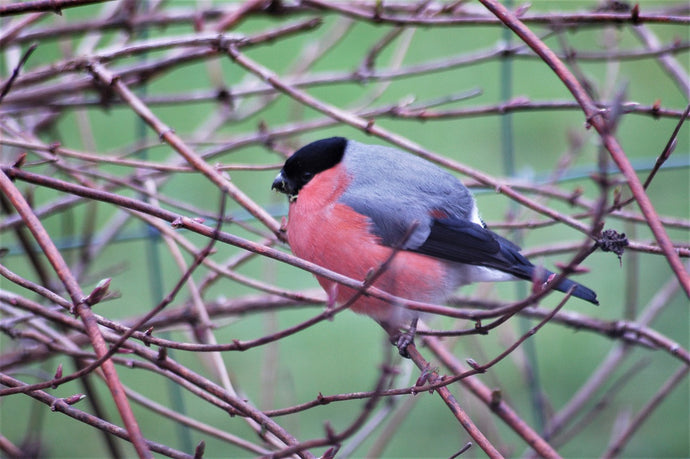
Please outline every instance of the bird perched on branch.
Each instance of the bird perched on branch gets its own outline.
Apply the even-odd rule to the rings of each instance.
[[[339,137],[317,140],[301,148],[287,159],[271,188],[288,195],[290,201],[287,228],[287,239],[293,253],[299,257],[356,280],[365,280],[375,269],[381,269],[372,285],[395,296],[411,300],[434,303],[442,302],[459,286],[475,282],[489,282],[521,279],[544,283],[554,274],[535,266],[520,253],[519,247],[488,229],[481,219],[473,195],[456,177],[428,161],[394,148],[365,144]],[[409,320],[416,327],[416,312],[363,294],[350,306],[353,311],[371,316],[393,335]],[[356,291],[317,275],[319,282],[333,300],[342,303],[352,298]],[[571,288],[574,296],[598,305],[595,292],[569,279],[565,279],[553,288],[567,293]],[[410,339],[409,335],[398,343],[402,354]]]

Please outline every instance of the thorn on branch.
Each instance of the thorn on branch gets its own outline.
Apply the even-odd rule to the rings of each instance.
[[[326,437],[327,441],[331,444],[337,444],[337,435],[328,421],[327,420],[324,424],[324,428],[326,433]]]
[[[633,25],[639,25],[640,23],[639,18],[640,12],[640,8],[639,3],[636,3],[633,7],[631,11],[631,20]]]
[[[471,442],[467,442],[459,451],[449,458],[450,459],[454,459],[460,456],[465,452],[469,450],[473,445],[473,443]]]
[[[150,347],[150,339],[147,339],[151,337],[152,337],[152,333],[155,327],[151,326],[146,330],[145,329],[143,342],[145,346]]]
[[[661,103],[661,99],[656,99],[652,106],[652,110],[651,112],[654,119],[659,119],[660,117]]]
[[[330,403],[330,401],[325,398],[321,392],[319,392],[316,398],[316,401],[321,405],[325,405]]]
[[[194,459],[200,459],[203,457],[205,450],[205,441],[201,440],[195,448]]]
[[[690,113],[690,103],[684,111],[664,149],[658,158],[652,170],[649,174],[643,185],[643,188],[647,189],[654,177],[676,148],[677,146],[678,136],[682,126]]]
[[[243,351],[247,349],[246,346],[243,345],[241,341],[237,339],[233,339],[232,342],[235,347],[236,345],[236,349],[239,351]]]
[[[3,99],[10,90],[12,85],[18,76],[21,69],[26,63],[28,59],[37,47],[38,45],[37,43],[33,43],[26,51],[18,63],[13,70],[12,74],[9,78],[4,84],[0,92],[0,104]]]
[[[576,204],[577,200],[584,194],[584,189],[581,187],[576,187],[571,194],[568,199],[568,203],[572,206]]]
[[[365,132],[369,135],[371,135],[372,131],[373,128],[375,124],[375,120],[371,119],[367,121],[367,124],[365,128]]]
[[[334,458],[338,451],[339,451],[340,447],[339,445],[335,445],[337,446],[333,446],[327,450],[325,452],[322,457],[322,459],[330,459]]]
[[[489,331],[483,326],[481,320],[476,320],[475,325],[474,327],[478,334],[483,335],[488,335]]]
[[[27,156],[27,152],[22,152],[15,161],[12,166],[12,168],[17,168],[17,169],[21,168],[24,164]]]
[[[377,23],[382,21],[383,7],[383,0],[377,0],[375,5],[373,17],[373,21]]]

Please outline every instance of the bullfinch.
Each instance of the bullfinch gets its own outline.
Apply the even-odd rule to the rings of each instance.
[[[520,253],[519,247],[488,229],[480,217],[474,198],[468,189],[452,174],[421,158],[393,148],[366,144],[340,137],[334,137],[316,141],[301,148],[288,158],[271,187],[289,197],[287,240],[294,255],[354,279],[362,280],[388,260],[389,264],[380,272],[373,285],[397,297],[431,303],[442,303],[457,287],[474,282],[501,281],[520,279],[545,282],[553,273],[536,267]],[[350,306],[353,311],[371,316],[392,334],[409,321],[416,326],[415,312],[363,294]],[[348,301],[357,292],[318,275],[317,280],[332,300],[341,303]],[[569,279],[565,279],[553,288],[566,292],[572,288],[574,296],[598,305],[595,292]]]

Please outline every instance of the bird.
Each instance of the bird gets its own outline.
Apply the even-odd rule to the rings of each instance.
[[[389,146],[366,144],[342,137],[331,137],[312,142],[300,148],[287,159],[270,187],[288,196],[289,208],[285,227],[288,245],[295,256],[356,280],[364,280],[379,268],[374,286],[398,298],[440,304],[460,286],[476,282],[493,282],[519,279],[542,283],[552,279],[553,273],[535,265],[522,255],[517,245],[488,229],[481,218],[473,195],[454,175],[425,159]],[[361,295],[349,306],[354,312],[371,316],[388,332],[404,357],[406,346],[412,342],[419,316],[416,312],[373,296]],[[357,291],[317,274],[317,280],[332,301],[342,304],[353,298]],[[594,304],[598,304],[596,292],[566,277],[553,287]],[[408,322],[410,326],[407,333],[402,331]]]

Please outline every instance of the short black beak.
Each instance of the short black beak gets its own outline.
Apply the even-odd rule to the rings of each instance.
[[[291,181],[285,177],[281,171],[276,177],[273,182],[271,188],[279,192],[289,195],[293,195],[295,190],[293,189],[295,188]]]

